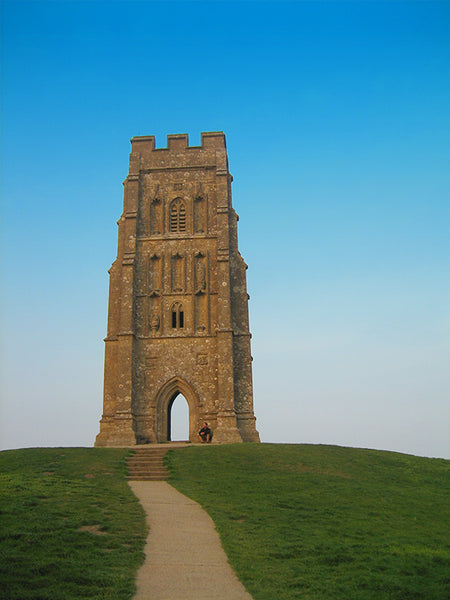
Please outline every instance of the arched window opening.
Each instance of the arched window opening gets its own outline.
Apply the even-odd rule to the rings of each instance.
[[[189,441],[189,407],[186,399],[182,394],[178,394],[174,399],[169,409],[169,430],[168,441]]]
[[[184,328],[184,314],[183,305],[180,303],[175,303],[172,307],[171,317],[172,329],[179,329]]]
[[[180,199],[176,199],[171,203],[170,210],[170,217],[169,224],[171,232],[186,232],[186,211],[184,203]]]

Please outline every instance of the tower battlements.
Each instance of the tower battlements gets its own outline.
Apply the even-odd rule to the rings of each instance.
[[[226,149],[226,141],[224,132],[201,132],[201,142],[200,146],[189,146],[189,138],[188,134],[171,134],[167,135],[167,147],[155,148],[155,136],[136,136],[131,139],[132,149],[132,153],[137,152],[142,152],[146,153],[151,152],[178,152],[193,151],[201,149],[208,150],[220,150]]]
[[[141,172],[150,172],[156,169],[170,169],[173,173],[177,170],[214,167],[219,175],[229,175],[225,134],[221,132],[201,132],[201,146],[189,146],[189,134],[172,134],[167,136],[167,148],[155,148],[155,136],[138,136],[131,139],[131,145],[129,177],[137,176]]]

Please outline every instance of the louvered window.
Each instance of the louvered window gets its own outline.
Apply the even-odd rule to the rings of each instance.
[[[184,203],[179,199],[175,199],[172,203],[170,209],[170,232],[186,232],[186,211]]]

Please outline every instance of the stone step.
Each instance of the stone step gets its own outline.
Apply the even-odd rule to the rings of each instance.
[[[128,474],[164,474],[168,471],[164,468],[151,469],[146,467],[147,468],[133,468],[133,467],[128,469]]]
[[[164,457],[169,448],[137,448],[132,456],[127,457],[126,461],[128,472],[128,480],[152,481],[163,480],[167,479],[169,475],[167,470],[164,465]]]
[[[153,474],[146,473],[142,474],[129,474],[127,477],[128,480],[153,480],[157,481],[158,480],[163,481],[167,479],[168,479],[169,475],[167,473],[159,474]]]
[[[164,468],[153,469],[145,468],[138,468],[140,469],[130,468],[132,469],[128,469],[128,475],[141,475],[139,474],[146,475],[164,475],[168,474],[168,471]]]
[[[128,466],[128,472],[145,472],[149,473],[156,472],[166,472],[166,468],[162,465],[155,466],[143,465],[140,466],[136,465],[130,465],[132,466]]]
[[[135,469],[142,470],[152,471],[155,470],[165,470],[165,466],[162,464],[155,465],[141,464],[130,464],[132,465],[127,465],[127,467],[130,471],[130,469],[137,470]]]
[[[147,466],[151,467],[164,466],[164,462],[162,461],[131,461],[127,463],[127,466],[135,466],[133,465],[140,466]]]
[[[136,454],[127,458],[127,460],[163,460],[164,457],[166,453],[155,454],[145,453],[147,454],[141,453],[140,454]]]
[[[135,450],[135,456],[160,456],[164,455],[167,451],[166,449],[162,449],[156,448],[152,450],[146,448],[145,450]]]
[[[167,472],[166,468],[163,466],[154,467],[144,466],[139,467],[131,466],[132,467],[128,467],[128,473],[135,473],[139,472],[148,473],[163,473]]]
[[[168,477],[168,475],[162,476],[163,475],[159,476],[148,475],[146,476],[135,475],[127,477],[128,480],[133,481],[165,481]]]
[[[160,453],[166,453],[169,448],[170,447],[153,446],[153,447],[150,445],[146,446],[138,446],[133,449],[136,454],[141,453],[153,453],[151,454]]]
[[[127,463],[137,463],[141,464],[142,463],[146,463],[151,464],[158,463],[162,464],[164,462],[164,458],[162,457],[156,457],[150,458],[142,457],[133,457],[128,460],[127,459]]]
[[[163,465],[164,461],[160,459],[158,460],[133,460],[127,461],[127,465],[134,465],[132,464],[141,465]]]
[[[131,464],[135,463],[137,464],[141,464],[145,463],[152,464],[158,463],[163,464],[165,458],[161,457],[154,457],[150,458],[142,457],[131,457],[128,461],[127,459],[127,464]]]
[[[128,459],[126,463],[139,463],[143,462],[151,464],[156,462],[163,463],[164,461],[163,457],[161,456],[132,456],[134,457]]]
[[[127,466],[136,465],[144,465],[155,466],[162,465],[165,463],[161,460],[134,460],[132,461],[127,461]]]

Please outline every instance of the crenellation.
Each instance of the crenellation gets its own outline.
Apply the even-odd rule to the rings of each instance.
[[[145,154],[152,152],[168,151],[177,153],[186,151],[189,152],[202,150],[213,151],[226,151],[226,141],[224,132],[201,132],[201,142],[200,146],[189,146],[189,138],[188,134],[167,134],[167,147],[155,147],[155,136],[134,136],[130,141],[132,145],[132,154],[136,152],[138,153]]]
[[[155,136],[135,136],[130,140],[132,147],[132,152],[152,152],[155,148]]]
[[[167,136],[167,149],[171,152],[183,152],[187,149],[189,145],[188,134],[173,134]]]
[[[226,149],[226,142],[225,133],[218,131],[220,132],[201,132],[201,147],[207,149]]]

